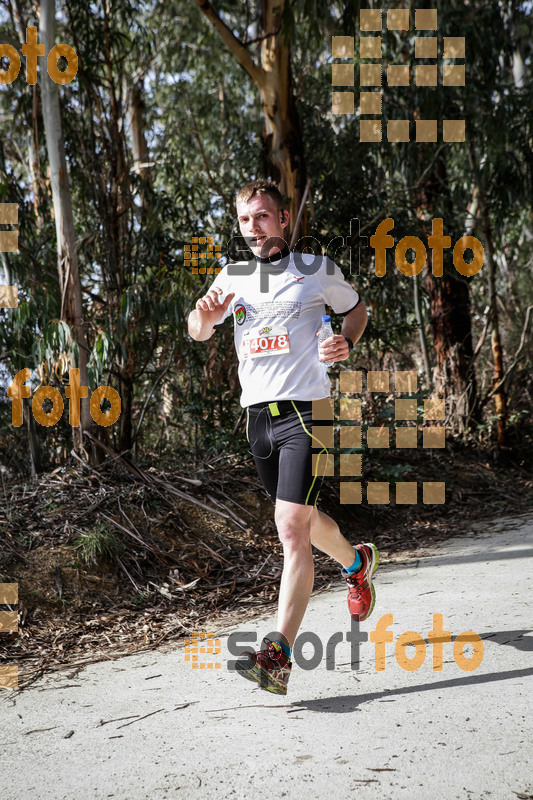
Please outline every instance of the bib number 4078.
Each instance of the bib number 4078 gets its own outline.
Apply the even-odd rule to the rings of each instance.
[[[289,339],[287,333],[279,333],[271,332],[267,335],[251,335],[243,339],[242,345],[244,358],[278,355],[284,353],[289,352]]]

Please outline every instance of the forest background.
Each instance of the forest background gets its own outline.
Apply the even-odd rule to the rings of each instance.
[[[28,25],[36,25],[47,52],[57,42],[69,44],[79,56],[79,69],[73,82],[60,86],[48,79],[42,58],[36,85],[27,84],[23,67],[15,82],[0,87],[0,202],[18,204],[18,253],[1,253],[0,283],[18,286],[19,307],[0,310],[0,463],[3,493],[1,579],[19,581],[25,593],[22,618],[29,630],[45,607],[65,614],[65,603],[76,595],[80,614],[80,582],[91,568],[94,580],[126,583],[138,608],[155,595],[163,603],[197,587],[213,612],[235,598],[239,579],[226,576],[227,596],[220,592],[221,574],[273,547],[274,531],[246,444],[231,324],[206,343],[196,343],[187,335],[187,316],[214,278],[185,265],[185,247],[196,237],[212,237],[224,257],[204,260],[207,268],[223,267],[229,241],[238,235],[233,197],[247,181],[264,176],[278,180],[291,212],[291,245],[308,235],[323,246],[336,242],[335,261],[359,290],[370,312],[369,326],[349,360],[330,370],[334,390],[341,370],[417,370],[417,400],[431,396],[445,399],[446,449],[438,451],[363,451],[366,477],[388,481],[447,478],[447,506],[412,508],[343,509],[382,536],[387,527],[449,528],[465,511],[508,510],[531,500],[532,314],[533,291],[531,3],[510,1],[365,3],[364,8],[398,9],[410,7],[410,31],[382,30],[383,76],[389,63],[415,67],[414,9],[438,8],[438,29],[420,34],[439,37],[439,87],[389,86],[383,77],[383,141],[359,142],[359,114],[332,114],[332,91],[353,91],[358,112],[359,3],[317,0],[165,1],[98,0],[92,3],[1,0],[0,40],[21,51]],[[446,250],[443,277],[432,276],[431,249],[424,270],[414,278],[400,273],[389,250],[386,276],[376,277],[372,251],[357,235],[370,237],[387,216],[394,220],[393,240],[416,235],[427,245],[433,218],[441,218],[453,244],[464,235],[476,236],[484,246],[485,265],[474,277],[460,275]],[[94,424],[85,400],[79,428],[69,426],[68,407],[54,427],[37,424],[25,399],[23,426],[13,428],[6,389],[19,369],[30,368],[32,393],[43,383],[64,392],[74,366],[91,394],[100,384],[114,387],[122,399],[121,417],[109,428]],[[445,35],[466,38],[466,86],[441,86],[441,45]],[[355,87],[332,87],[332,36],[354,36]],[[394,418],[394,394],[362,397],[367,424],[389,425]],[[245,596],[269,597],[279,566],[273,561],[245,585]],[[385,133],[388,119],[410,119],[411,142],[388,143]],[[465,142],[442,142],[441,119],[466,119]],[[438,142],[415,142],[416,119],[439,119]],[[220,535],[213,518],[235,528],[247,543]],[[217,537],[195,561],[197,539],[211,529]],[[338,508],[338,480],[327,479],[327,501]],[[37,586],[34,552],[48,552]],[[192,595],[186,613],[201,618]],[[263,528],[272,534],[270,544],[256,537]],[[356,275],[353,253],[361,253]]]

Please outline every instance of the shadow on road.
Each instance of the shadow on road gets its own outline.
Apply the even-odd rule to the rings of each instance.
[[[396,695],[402,695],[417,694],[421,692],[446,689],[452,689],[459,686],[471,686],[505,680],[511,680],[529,676],[533,676],[533,668],[529,668],[460,678],[402,687],[395,689],[359,695],[349,695],[294,702],[292,706],[293,711],[302,710],[330,713],[349,713],[355,711],[361,704],[373,701],[389,701]]]
[[[396,570],[399,568],[409,569],[416,565],[416,568],[431,567],[441,567],[445,565],[451,565],[477,562],[498,561],[509,559],[525,559],[533,557],[533,548],[529,547],[525,548],[493,551],[482,551],[471,554],[459,555],[439,555],[437,552],[430,557],[420,556],[401,563],[390,562],[390,563],[384,562],[389,571]]]
[[[483,634],[479,634],[481,638],[485,640],[489,639],[498,643],[499,644],[508,644],[519,650],[526,652],[533,652],[533,637],[527,635],[533,632],[532,630],[522,629],[524,630],[502,631]]]

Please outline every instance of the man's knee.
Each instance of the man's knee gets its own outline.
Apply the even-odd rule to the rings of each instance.
[[[291,504],[277,501],[275,512],[275,521],[278,532],[279,539],[284,545],[293,547],[308,546],[310,542],[310,520],[312,509],[311,507],[292,503]]]

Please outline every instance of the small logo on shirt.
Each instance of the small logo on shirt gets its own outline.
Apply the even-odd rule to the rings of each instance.
[[[296,281],[299,282],[303,280],[305,276],[302,276],[298,278],[299,277],[293,276]]]
[[[242,325],[245,321],[246,317],[246,310],[244,306],[240,305],[235,308],[235,318],[238,325]]]

